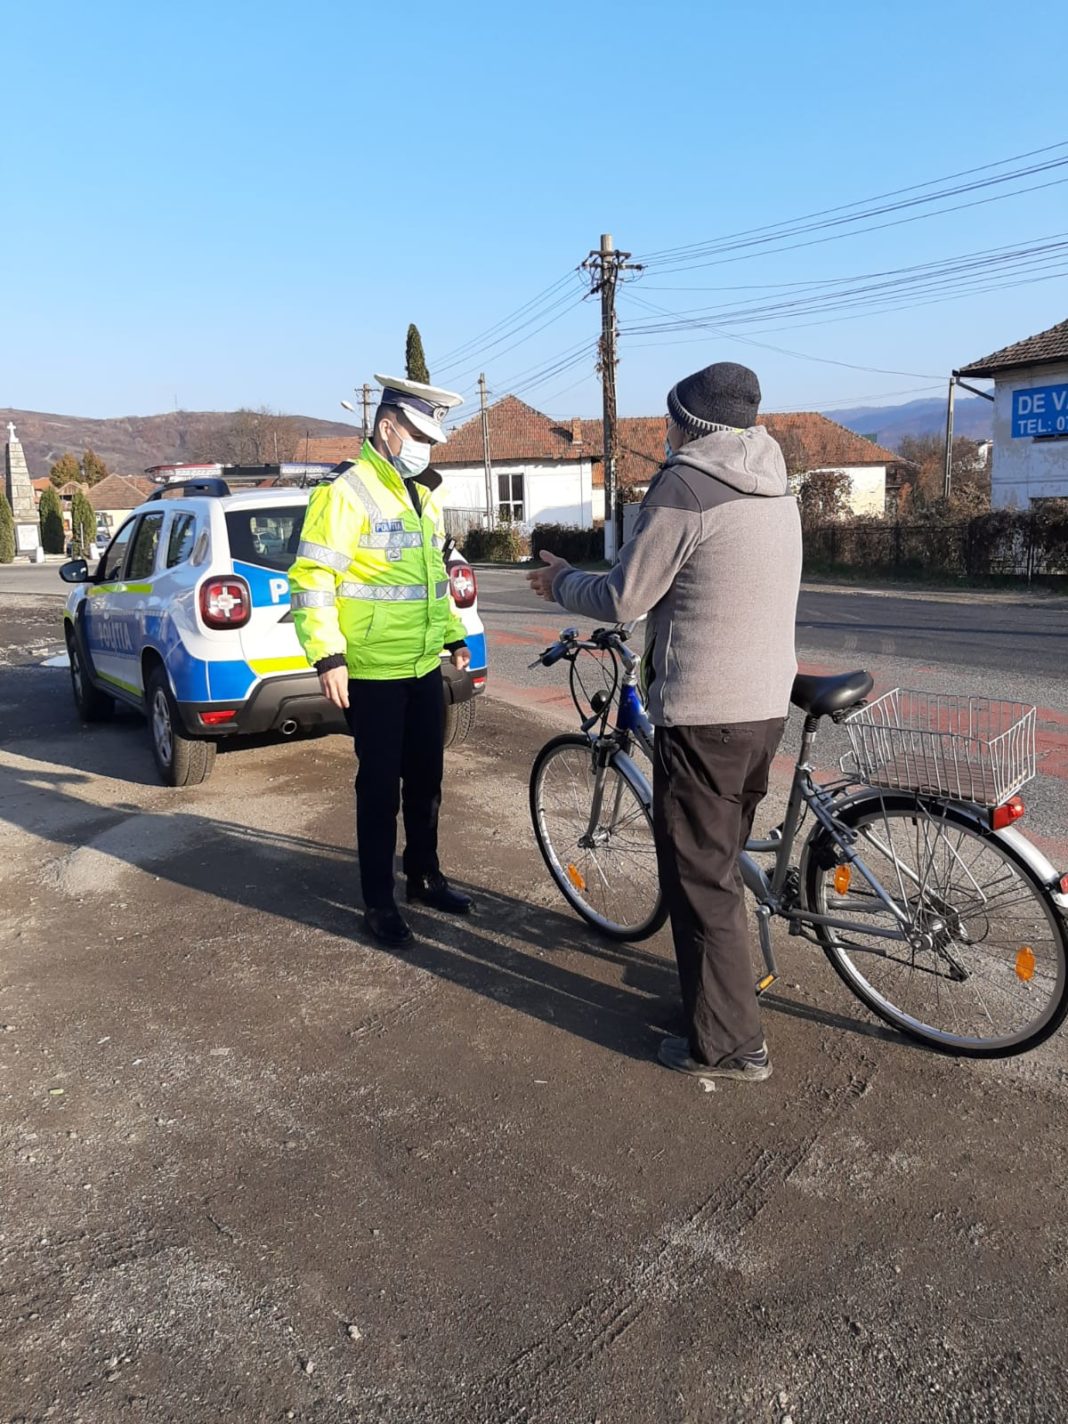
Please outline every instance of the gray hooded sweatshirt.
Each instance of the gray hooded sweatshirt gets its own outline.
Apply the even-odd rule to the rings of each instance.
[[[656,726],[687,726],[756,721],[786,716],[796,670],[795,620],[801,570],[802,542],[798,504],[790,492],[781,448],[762,426],[739,431],[714,431],[686,445],[658,472],[642,504],[634,534],[621,550],[618,565],[606,575],[564,570],[553,582],[553,599],[569,612],[604,622],[626,622],[649,613],[645,660],[646,693],[650,715]]]

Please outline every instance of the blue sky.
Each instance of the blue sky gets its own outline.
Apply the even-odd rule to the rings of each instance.
[[[0,404],[94,417],[254,405],[338,418],[338,400],[378,371],[401,371],[407,323],[420,325],[433,378],[471,395],[480,369],[497,395],[512,389],[553,414],[597,414],[601,396],[590,353],[600,314],[573,271],[605,230],[637,257],[775,224],[1062,143],[1027,165],[1068,157],[1062,6],[1038,0],[1020,10],[988,3],[809,4],[620,4],[591,10],[569,4],[372,7],[313,0],[302,3],[43,4],[8,9],[3,35]],[[620,298],[620,413],[657,413],[672,381],[713,359],[739,359],[759,370],[768,408],[817,408],[937,392],[950,368],[1068,316],[1066,277],[829,323],[820,313],[724,324],[722,306],[813,292],[805,286],[1068,234],[1068,166],[966,195],[959,202],[1044,183],[1055,186],[875,231],[678,272],[666,258],[627,284]],[[671,312],[716,307],[716,330],[646,333],[631,328],[657,319],[650,306]],[[512,326],[475,338],[537,297]]]

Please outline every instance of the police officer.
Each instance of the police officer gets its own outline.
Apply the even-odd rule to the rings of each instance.
[[[427,471],[432,445],[447,438],[441,423],[448,409],[463,402],[459,395],[421,383],[376,374],[383,391],[371,438],[364,441],[358,460],[342,465],[334,481],[312,490],[295,562],[289,572],[293,618],[305,653],[318,672],[324,696],[346,713],[359,764],[356,785],[357,842],[366,927],[375,939],[393,948],[409,943],[413,933],[396,905],[393,880],[397,813],[402,808],[406,841],[403,861],[408,898],[456,915],[469,912],[472,900],[452,887],[440,871],[437,849],[444,734],[441,653],[447,648],[456,669],[470,666],[463,625],[452,602],[443,555],[444,537],[440,501],[440,476]]]

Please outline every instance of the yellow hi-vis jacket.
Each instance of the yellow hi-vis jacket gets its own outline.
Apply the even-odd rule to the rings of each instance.
[[[462,640],[466,633],[452,601],[443,555],[444,538],[439,489],[418,484],[423,513],[417,514],[405,483],[395,469],[365,440],[358,460],[343,468],[333,481],[311,492],[296,560],[288,572],[296,632],[310,664],[344,654],[351,679],[389,680],[425,675],[437,667],[444,645]]]

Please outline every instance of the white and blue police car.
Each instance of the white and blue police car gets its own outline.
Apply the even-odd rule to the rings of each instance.
[[[255,488],[237,491],[223,478],[172,481],[153,493],[117,530],[94,571],[80,558],[61,566],[60,577],[74,586],[65,606],[64,625],[74,700],[83,721],[109,720],[120,701],[146,714],[154,757],[163,782],[174,787],[201,783],[212,770],[218,741],[222,736],[321,729],[345,730],[341,714],[324,699],[295,634],[287,575],[300,539],[309,488],[257,480]],[[460,673],[444,658],[446,743],[462,742],[473,727],[475,699],[487,683],[486,638],[477,611],[477,579],[451,541],[444,550],[453,597],[464,625],[471,654],[471,670]]]

